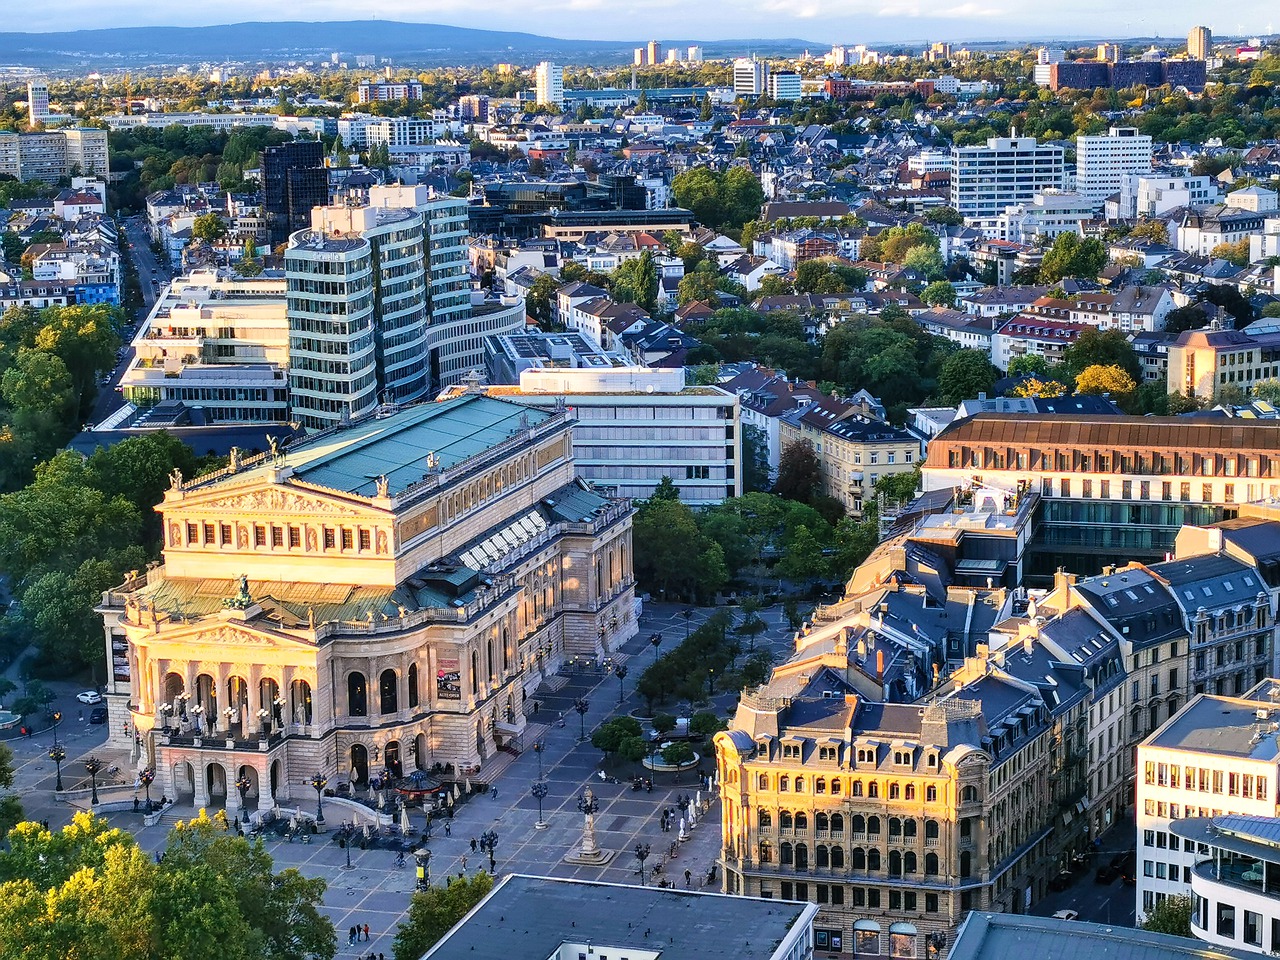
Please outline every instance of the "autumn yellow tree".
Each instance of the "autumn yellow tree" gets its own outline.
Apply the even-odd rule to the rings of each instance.
[[[1021,383],[1011,391],[1012,396],[1027,398],[1047,398],[1062,397],[1067,391],[1066,385],[1058,381],[1050,379],[1043,380],[1036,378],[1031,378]]]
[[[1087,367],[1077,375],[1075,387],[1078,394],[1108,394],[1115,398],[1127,397],[1136,391],[1137,385],[1128,372],[1118,365],[1100,365],[1096,364]]]

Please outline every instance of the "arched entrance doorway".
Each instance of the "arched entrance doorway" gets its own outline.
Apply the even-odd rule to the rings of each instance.
[[[195,774],[191,763],[184,761],[179,761],[173,765],[173,786],[178,804],[190,804],[194,802],[195,782]]]
[[[368,752],[364,744],[352,744],[350,755],[350,778],[353,783],[362,787],[367,785],[369,777],[368,764]]]
[[[245,794],[244,805],[251,810],[260,809],[260,789],[258,772],[256,768],[248,765],[241,765],[237,773],[235,787],[237,798],[239,797],[239,784],[242,777],[250,784]]]
[[[427,739],[425,735],[420,733],[415,737],[415,765],[418,770],[427,770],[429,767],[429,759],[427,755]]]
[[[226,806],[228,791],[227,777],[225,768],[219,763],[208,763],[206,770],[206,783],[208,798],[208,805],[213,806]]]
[[[389,741],[386,746],[384,752],[385,766],[397,780],[403,776],[403,767],[400,754],[400,745],[399,741]]]
[[[279,760],[275,760],[270,764],[269,780],[272,798],[279,798],[280,794],[281,778],[281,766]]]

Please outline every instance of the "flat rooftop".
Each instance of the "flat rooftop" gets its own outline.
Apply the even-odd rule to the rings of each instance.
[[[1269,721],[1259,723],[1257,713],[1265,709],[1274,717],[1280,719],[1280,712],[1257,700],[1200,694],[1193,698],[1184,709],[1145,740],[1142,745],[1168,749],[1174,749],[1267,762],[1280,761],[1280,746],[1277,742],[1277,735],[1269,730]]]
[[[1006,960],[1013,957],[1033,957],[1037,960],[1219,960],[1223,958],[1256,958],[1258,954],[1217,947],[1199,940],[1110,925],[1022,915],[984,913],[976,911],[968,915],[949,954],[949,960]]]
[[[806,903],[520,875],[512,875],[499,884],[470,914],[427,953],[423,960],[476,960],[481,957],[508,960],[545,960],[558,954],[562,944],[591,943],[597,955],[628,956],[628,950],[664,960],[767,960],[798,922],[817,909]]]

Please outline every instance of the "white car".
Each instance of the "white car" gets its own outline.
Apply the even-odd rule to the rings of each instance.
[[[1079,918],[1079,914],[1077,911],[1070,909],[1064,909],[1058,911],[1053,914],[1053,918],[1068,921],[1073,921]]]
[[[94,705],[102,702],[102,697],[97,691],[87,690],[78,694],[76,698],[80,703],[88,705]]]

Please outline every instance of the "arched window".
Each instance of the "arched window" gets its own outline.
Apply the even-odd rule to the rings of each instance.
[[[396,713],[398,708],[397,685],[397,677],[395,671],[390,668],[382,672],[379,678],[380,714]]]
[[[790,781],[788,776],[781,776],[779,779],[779,792],[788,792],[790,788]]]
[[[903,823],[903,837],[910,839],[914,839],[917,835],[917,822],[913,819],[905,819]]]
[[[851,819],[851,828],[854,833],[861,834],[866,832],[866,821],[864,816],[860,814],[854,814]]]
[[[881,855],[878,849],[872,848],[868,850],[867,861],[867,868],[869,872],[877,872],[881,870]]]
[[[854,780],[851,785],[851,796],[856,797],[863,797],[863,783],[859,780]]]
[[[912,800],[916,799],[916,785],[909,783],[905,785],[904,792],[904,798],[907,800]]]
[[[891,817],[888,821],[888,834],[890,838],[902,836],[902,821],[896,817]]]
[[[854,926],[854,952],[860,956],[872,956],[880,954],[880,929],[878,924],[870,920],[856,920]]]
[[[354,717],[362,717],[367,716],[367,693],[365,677],[362,673],[354,672],[348,675],[348,715]]]
[[[826,782],[824,778],[817,778],[815,781],[815,785],[814,790],[815,794],[826,794]]]
[[[907,850],[903,857],[903,869],[905,874],[911,875],[917,873],[917,866],[918,862],[916,853]]]
[[[781,811],[779,815],[779,821],[781,829],[791,829],[793,826],[793,817],[790,811]]]
[[[866,853],[864,849],[856,846],[851,852],[851,868],[856,871],[866,871]]]
[[[830,860],[828,847],[824,845],[818,845],[815,850],[815,858],[816,866],[820,868],[830,867]]]
[[[831,865],[833,868],[842,869],[845,864],[844,848],[838,846],[833,846],[830,851],[831,859]]]
[[[807,870],[809,865],[808,849],[806,843],[797,843],[795,847],[795,866],[797,870]]]
[[[877,781],[871,781],[868,783],[867,794],[868,798],[879,798],[879,785]]]
[[[797,831],[803,831],[808,829],[808,818],[806,813],[802,812],[798,812],[795,816],[795,827]]]
[[[972,785],[968,785],[963,788],[961,794],[961,802],[966,803],[977,802],[978,798],[978,792],[976,787]]]
[[[800,793],[805,792],[805,780],[803,776],[796,776],[795,781],[795,792]]]
[[[937,787],[933,785],[926,786],[925,798],[927,802],[937,802]]]
[[[419,704],[418,669],[416,663],[411,663],[408,669],[407,679],[408,691],[408,706],[415,709]]]
[[[893,923],[889,928],[890,950],[890,956],[899,960],[911,960],[916,957],[918,936],[916,927],[910,923]]]
[[[937,840],[939,837],[939,823],[934,820],[926,820],[925,825],[925,836],[926,840]]]
[[[831,825],[830,829],[834,832],[843,832],[844,828],[844,818],[843,814],[837,813],[831,814]]]
[[[787,842],[783,842],[780,846],[780,863],[784,866],[788,866],[793,864],[793,848],[791,843]]]
[[[902,872],[902,854],[895,850],[889,852],[888,863],[888,872],[891,877],[901,876]]]
[[[773,860],[773,854],[772,847],[769,841],[761,841],[759,845],[759,855],[758,859],[761,864],[770,864]]]
[[[815,816],[815,828],[820,831],[825,831],[829,829],[830,825],[830,817],[824,812],[818,812]]]
[[[762,810],[757,812],[758,827],[762,829],[772,829],[772,815],[767,811]]]
[[[841,780],[838,778],[833,778],[831,782],[831,795],[841,795]]]
[[[870,816],[867,821],[867,833],[871,835],[879,835],[881,832],[881,822],[879,817],[875,816]]]
[[[939,857],[934,853],[930,852],[925,854],[925,874],[929,876],[937,876],[939,868]]]
[[[893,800],[901,799],[901,792],[900,785],[896,782],[889,783],[888,792],[888,799]]]
[[[758,774],[758,789],[763,790],[768,790],[768,776],[765,774]]]
[[[971,863],[972,859],[970,851],[962,851],[960,857],[960,877],[967,878],[971,876]]]

